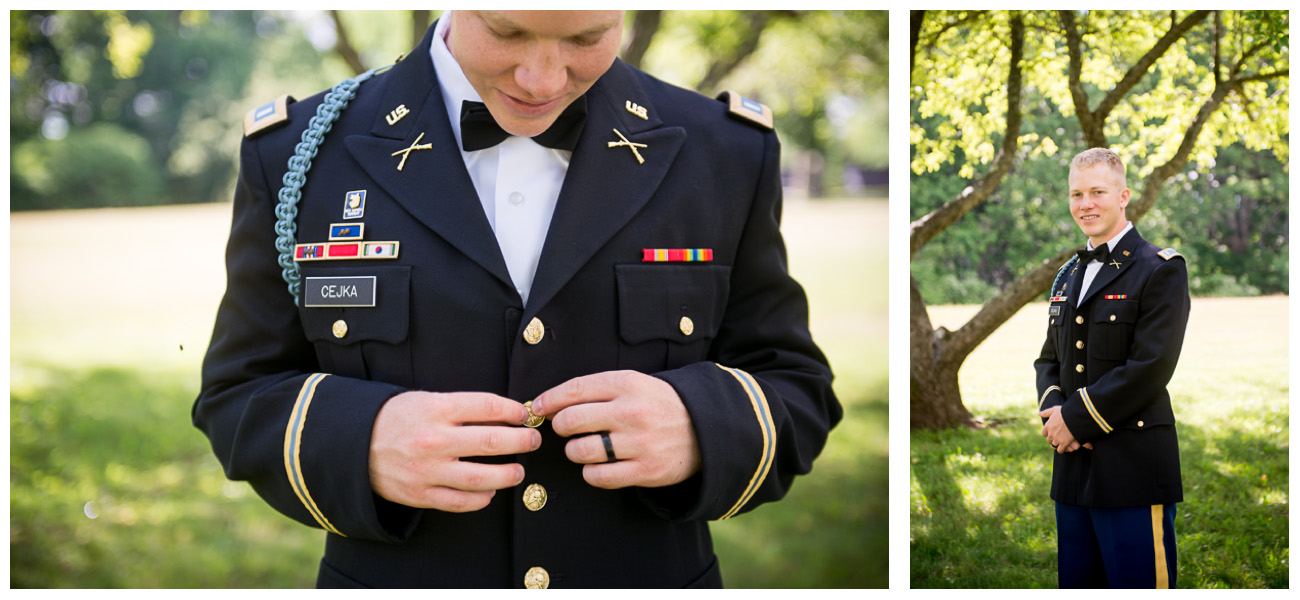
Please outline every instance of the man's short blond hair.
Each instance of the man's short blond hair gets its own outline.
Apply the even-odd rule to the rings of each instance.
[[[1103,166],[1110,169],[1118,178],[1121,189],[1127,188],[1126,177],[1126,169],[1123,162],[1116,153],[1106,148],[1091,148],[1076,155],[1072,160],[1070,165],[1071,173],[1096,166]]]

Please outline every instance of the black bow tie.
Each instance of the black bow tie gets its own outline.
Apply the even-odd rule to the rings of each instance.
[[[484,104],[480,102],[462,101],[461,128],[462,146],[465,151],[474,151],[490,148],[502,142],[510,135],[497,124]],[[548,148],[567,150],[571,152],[575,149],[587,115],[586,96],[581,96],[571,103],[547,130],[531,139]]]
[[[1085,249],[1076,252],[1081,264],[1086,265],[1092,260],[1096,260],[1104,264],[1109,256],[1109,244],[1104,244],[1098,248],[1090,251]]]

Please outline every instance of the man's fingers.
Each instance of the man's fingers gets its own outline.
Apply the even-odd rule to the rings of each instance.
[[[512,425],[522,425],[528,416],[528,412],[521,403],[494,394],[473,392],[460,392],[444,394],[433,394],[432,409],[436,412],[440,412],[448,423],[504,423]]]
[[[573,462],[581,464],[595,464],[610,462],[601,434],[591,434],[571,439],[565,446],[566,457]],[[622,437],[613,432],[609,433],[611,444],[614,448],[615,458],[619,460],[625,460],[639,455],[629,437]]]
[[[571,406],[592,402],[603,402],[618,396],[626,389],[624,373],[615,372],[602,372],[571,379],[545,392],[533,401],[532,408],[534,414],[546,416],[553,415]]]
[[[433,509],[456,513],[460,513],[476,511],[486,507],[495,495],[495,491],[465,491],[444,487],[430,487],[424,491],[419,502],[415,507]]]
[[[583,478],[594,487],[605,489],[617,489],[630,486],[639,474],[640,466],[637,461],[620,461],[615,462],[596,464],[588,464],[583,467]]]
[[[614,407],[617,403],[601,402],[571,406],[554,415],[551,422],[552,429],[557,434],[563,437],[569,437],[581,434],[612,430],[622,424],[618,418],[617,411]]]
[[[436,438],[431,437],[428,443],[438,445],[439,454],[456,457],[497,456],[526,453],[537,449],[541,443],[541,433],[531,428],[496,426],[464,426],[443,429],[444,435]]]
[[[524,468],[518,464],[488,464],[465,461],[448,461],[438,471],[433,482],[438,487],[444,487],[462,491],[473,492],[488,491],[512,487],[519,484],[524,479]]]

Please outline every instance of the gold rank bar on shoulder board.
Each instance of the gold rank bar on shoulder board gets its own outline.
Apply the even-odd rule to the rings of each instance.
[[[399,242],[393,241],[378,241],[374,242],[320,243],[295,244],[294,262],[326,260],[390,259],[397,258],[399,250]]]

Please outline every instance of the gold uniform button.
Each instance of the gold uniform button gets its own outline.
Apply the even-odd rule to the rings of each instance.
[[[1116,321],[1116,315],[1110,315],[1109,320],[1112,322]]]
[[[693,333],[694,329],[693,320],[686,316],[683,316],[679,323],[680,330],[684,335],[689,336]]]
[[[529,569],[526,573],[524,579],[524,587],[527,589],[547,589],[549,585],[549,573],[544,569],[536,566]]]
[[[545,506],[547,499],[547,494],[545,488],[539,484],[533,483],[528,486],[523,493],[523,502],[526,508],[531,511],[537,511]]]
[[[544,417],[536,415],[531,411],[531,406],[533,401],[524,402],[524,406],[528,412],[528,417],[524,424],[528,427],[535,428],[541,425],[545,421]]]
[[[1085,370],[1084,365],[1080,364],[1076,364],[1076,372],[1081,373]]]
[[[1136,425],[1140,428],[1144,426],[1144,422],[1142,421],[1138,421]]]
[[[543,339],[545,331],[544,325],[538,318],[534,317],[529,323],[525,329],[523,335],[525,341],[531,345],[536,345]]]
[[[340,339],[345,337],[348,330],[348,326],[344,320],[337,320],[332,327],[332,332],[335,337]]]
[[[1083,349],[1084,347],[1084,342],[1080,340],[1076,342],[1076,348],[1079,349]]]
[[[1082,316],[1076,316],[1076,321],[1075,319],[1076,324],[1083,324],[1084,320]]]

